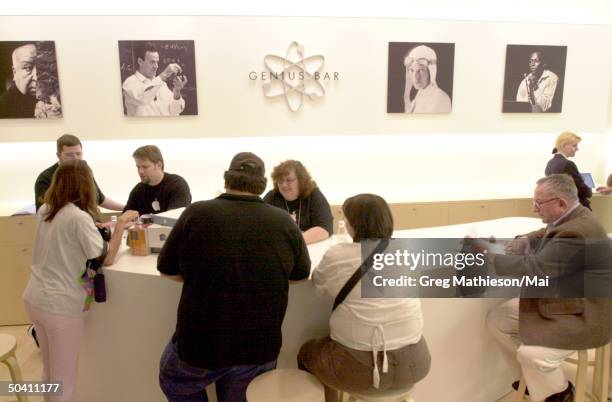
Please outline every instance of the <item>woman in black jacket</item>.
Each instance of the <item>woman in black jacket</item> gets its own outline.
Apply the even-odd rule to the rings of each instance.
[[[560,134],[557,138],[553,152],[554,156],[547,164],[545,171],[546,176],[553,174],[569,174],[573,179],[578,191],[578,196],[581,204],[590,209],[590,199],[592,195],[592,191],[590,187],[585,184],[575,163],[569,160],[570,157],[573,157],[578,150],[578,143],[582,140],[577,134],[567,131]]]

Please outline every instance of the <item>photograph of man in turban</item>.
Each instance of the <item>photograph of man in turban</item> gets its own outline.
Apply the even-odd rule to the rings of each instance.
[[[389,59],[388,96],[387,113],[450,113],[452,108],[452,89],[454,54],[454,44],[442,43],[413,43],[391,42],[389,46]]]

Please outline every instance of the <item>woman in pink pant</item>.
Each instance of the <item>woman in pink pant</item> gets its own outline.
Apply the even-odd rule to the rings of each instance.
[[[103,251],[106,247],[94,221],[99,212],[96,202],[96,191],[91,170],[83,160],[61,163],[54,175],[49,189],[45,195],[44,204],[37,213],[37,230],[34,246],[31,278],[24,293],[25,306],[36,330],[43,356],[43,382],[62,382],[63,391],[61,396],[45,397],[45,401],[74,401],[79,348],[85,317],[93,298],[93,287],[86,268],[86,260],[104,257],[104,265],[112,264],[119,248],[123,229],[138,216],[136,211],[128,211],[119,217],[116,228],[108,244],[108,253],[103,257]]]

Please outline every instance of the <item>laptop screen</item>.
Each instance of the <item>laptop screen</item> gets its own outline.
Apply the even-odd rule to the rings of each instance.
[[[589,173],[580,173],[584,182],[587,186],[591,188],[595,188],[595,185],[591,174]]]

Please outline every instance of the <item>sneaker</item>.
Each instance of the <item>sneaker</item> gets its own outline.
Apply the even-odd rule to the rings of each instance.
[[[36,344],[37,347],[40,348],[39,342],[37,338],[36,331],[34,327],[34,325],[30,325],[27,330],[27,334],[31,336],[34,340]]]

